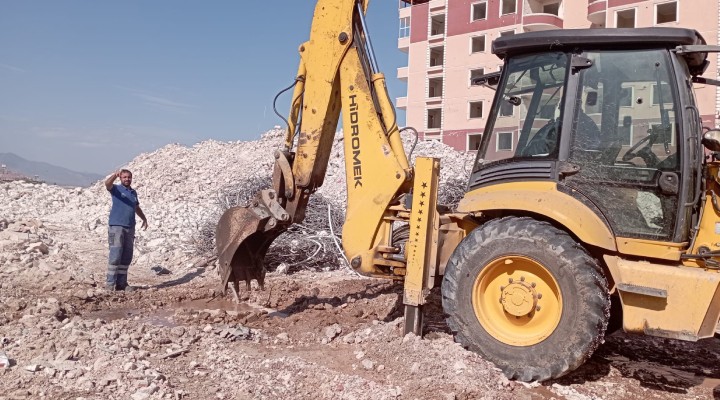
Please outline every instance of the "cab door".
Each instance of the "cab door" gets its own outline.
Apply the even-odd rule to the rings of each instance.
[[[595,204],[598,211],[608,220],[615,235],[621,237],[668,241],[672,240],[678,213],[678,201],[682,178],[678,151],[679,132],[676,84],[671,73],[671,59],[666,50],[634,50],[630,51],[605,51],[587,52],[581,55],[592,62],[589,67],[577,72],[578,89],[573,108],[573,123],[568,158],[573,173],[562,175],[561,180],[564,185],[581,193]]]

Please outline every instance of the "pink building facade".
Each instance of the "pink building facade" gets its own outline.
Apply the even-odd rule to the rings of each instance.
[[[430,0],[399,0],[400,27],[398,48],[408,54],[408,65],[397,70],[397,77],[407,83],[407,95],[396,99],[396,107],[406,110],[406,125],[416,128],[424,140],[438,140],[459,150],[475,150],[480,142],[494,94],[493,90],[470,85],[472,77],[500,70],[503,61],[491,53],[491,42],[499,36],[541,30],[572,28],[659,27],[676,27],[691,28],[699,31],[709,44],[717,45],[720,25],[720,8],[718,0]],[[720,121],[720,90],[714,86],[696,85],[696,94],[705,126],[717,126]],[[711,65],[703,76],[717,80],[719,73],[716,54],[710,54]],[[503,126],[499,120],[494,133],[499,134],[513,128]]]

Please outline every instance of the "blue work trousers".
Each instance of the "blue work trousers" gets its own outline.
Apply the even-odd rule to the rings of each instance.
[[[114,286],[118,290],[124,290],[127,286],[127,275],[129,266],[132,261],[135,233],[134,228],[128,228],[121,226],[109,226],[108,231],[109,253],[108,267],[106,283],[107,286]]]

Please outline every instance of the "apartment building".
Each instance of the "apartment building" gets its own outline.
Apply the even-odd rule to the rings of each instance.
[[[697,29],[710,44],[719,44],[720,9],[718,0],[425,0],[399,0],[400,25],[398,48],[408,54],[408,65],[397,70],[397,77],[407,83],[407,95],[396,99],[397,107],[406,111],[406,125],[416,128],[424,139],[441,141],[459,150],[476,150],[484,133],[486,118],[495,93],[487,88],[471,86],[472,77],[500,70],[503,62],[491,53],[491,42],[499,36],[542,30],[576,28],[681,27]],[[696,93],[702,117],[706,126],[716,126],[720,121],[720,90],[714,86],[696,85]],[[511,150],[518,126],[510,106],[493,131],[495,145],[498,151]],[[717,54],[710,55],[711,63],[704,76],[718,79]]]

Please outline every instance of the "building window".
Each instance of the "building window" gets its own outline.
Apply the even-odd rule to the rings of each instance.
[[[496,145],[496,151],[513,151],[513,132],[498,132],[496,138],[497,138]]]
[[[653,84],[652,89],[652,97],[653,105],[660,105],[660,95],[662,94],[662,98],[664,104],[673,102],[672,96],[669,84],[665,82],[661,82],[662,88],[662,93],[657,90],[657,84]]]
[[[515,0],[502,0],[501,3],[501,15],[513,14],[516,13],[517,1]]]
[[[678,22],[678,8],[677,1],[672,1],[674,2],[663,3],[655,5],[655,10],[656,24],[660,24],[674,22]]]
[[[427,129],[441,129],[442,110],[440,109],[428,109],[427,112]]]
[[[472,21],[483,20],[487,19],[487,2],[483,1],[483,2],[472,4]]]
[[[444,47],[440,46],[430,48],[429,62],[429,66],[432,67],[442,66],[444,57]]]
[[[479,78],[485,74],[484,68],[477,68],[479,69],[474,69],[470,71],[470,86],[472,86],[474,81]]]
[[[467,137],[467,151],[475,151],[479,150],[480,144],[481,144],[482,134],[478,134],[470,133]]]
[[[469,118],[472,119],[482,118],[483,114],[483,102],[481,101],[471,101],[469,104]]]
[[[485,41],[486,43],[485,36],[486,35],[479,35],[481,36],[476,36],[471,38],[471,52],[474,53],[485,52],[486,46]]]
[[[509,31],[504,31],[500,32],[500,37],[509,36],[511,36],[515,34],[515,31],[513,30],[507,30]]]
[[[441,97],[443,92],[443,78],[430,78],[428,81],[428,97],[431,98]]]
[[[604,96],[604,87],[602,83],[598,83],[597,89],[593,89],[591,86],[587,86],[588,92],[596,92],[596,102],[593,104],[587,104],[587,96],[585,102],[585,107],[584,112],[587,114],[600,114],[602,109],[602,105]],[[625,92],[621,92],[621,102],[623,101],[622,97]]]
[[[635,28],[635,9],[627,9],[629,10],[618,11],[616,14],[616,28]]]
[[[501,102],[499,112],[499,116],[502,117],[509,117],[513,116],[514,112],[514,107],[509,101],[505,100],[501,100]]]
[[[559,13],[560,3],[553,3],[551,4],[547,4],[543,5],[542,13],[549,14],[559,16]]]
[[[430,30],[430,36],[444,35],[445,31],[445,14],[438,14],[440,15],[435,15],[431,17]]]
[[[399,34],[399,38],[406,38],[410,36],[410,17],[409,17],[400,18]]]

